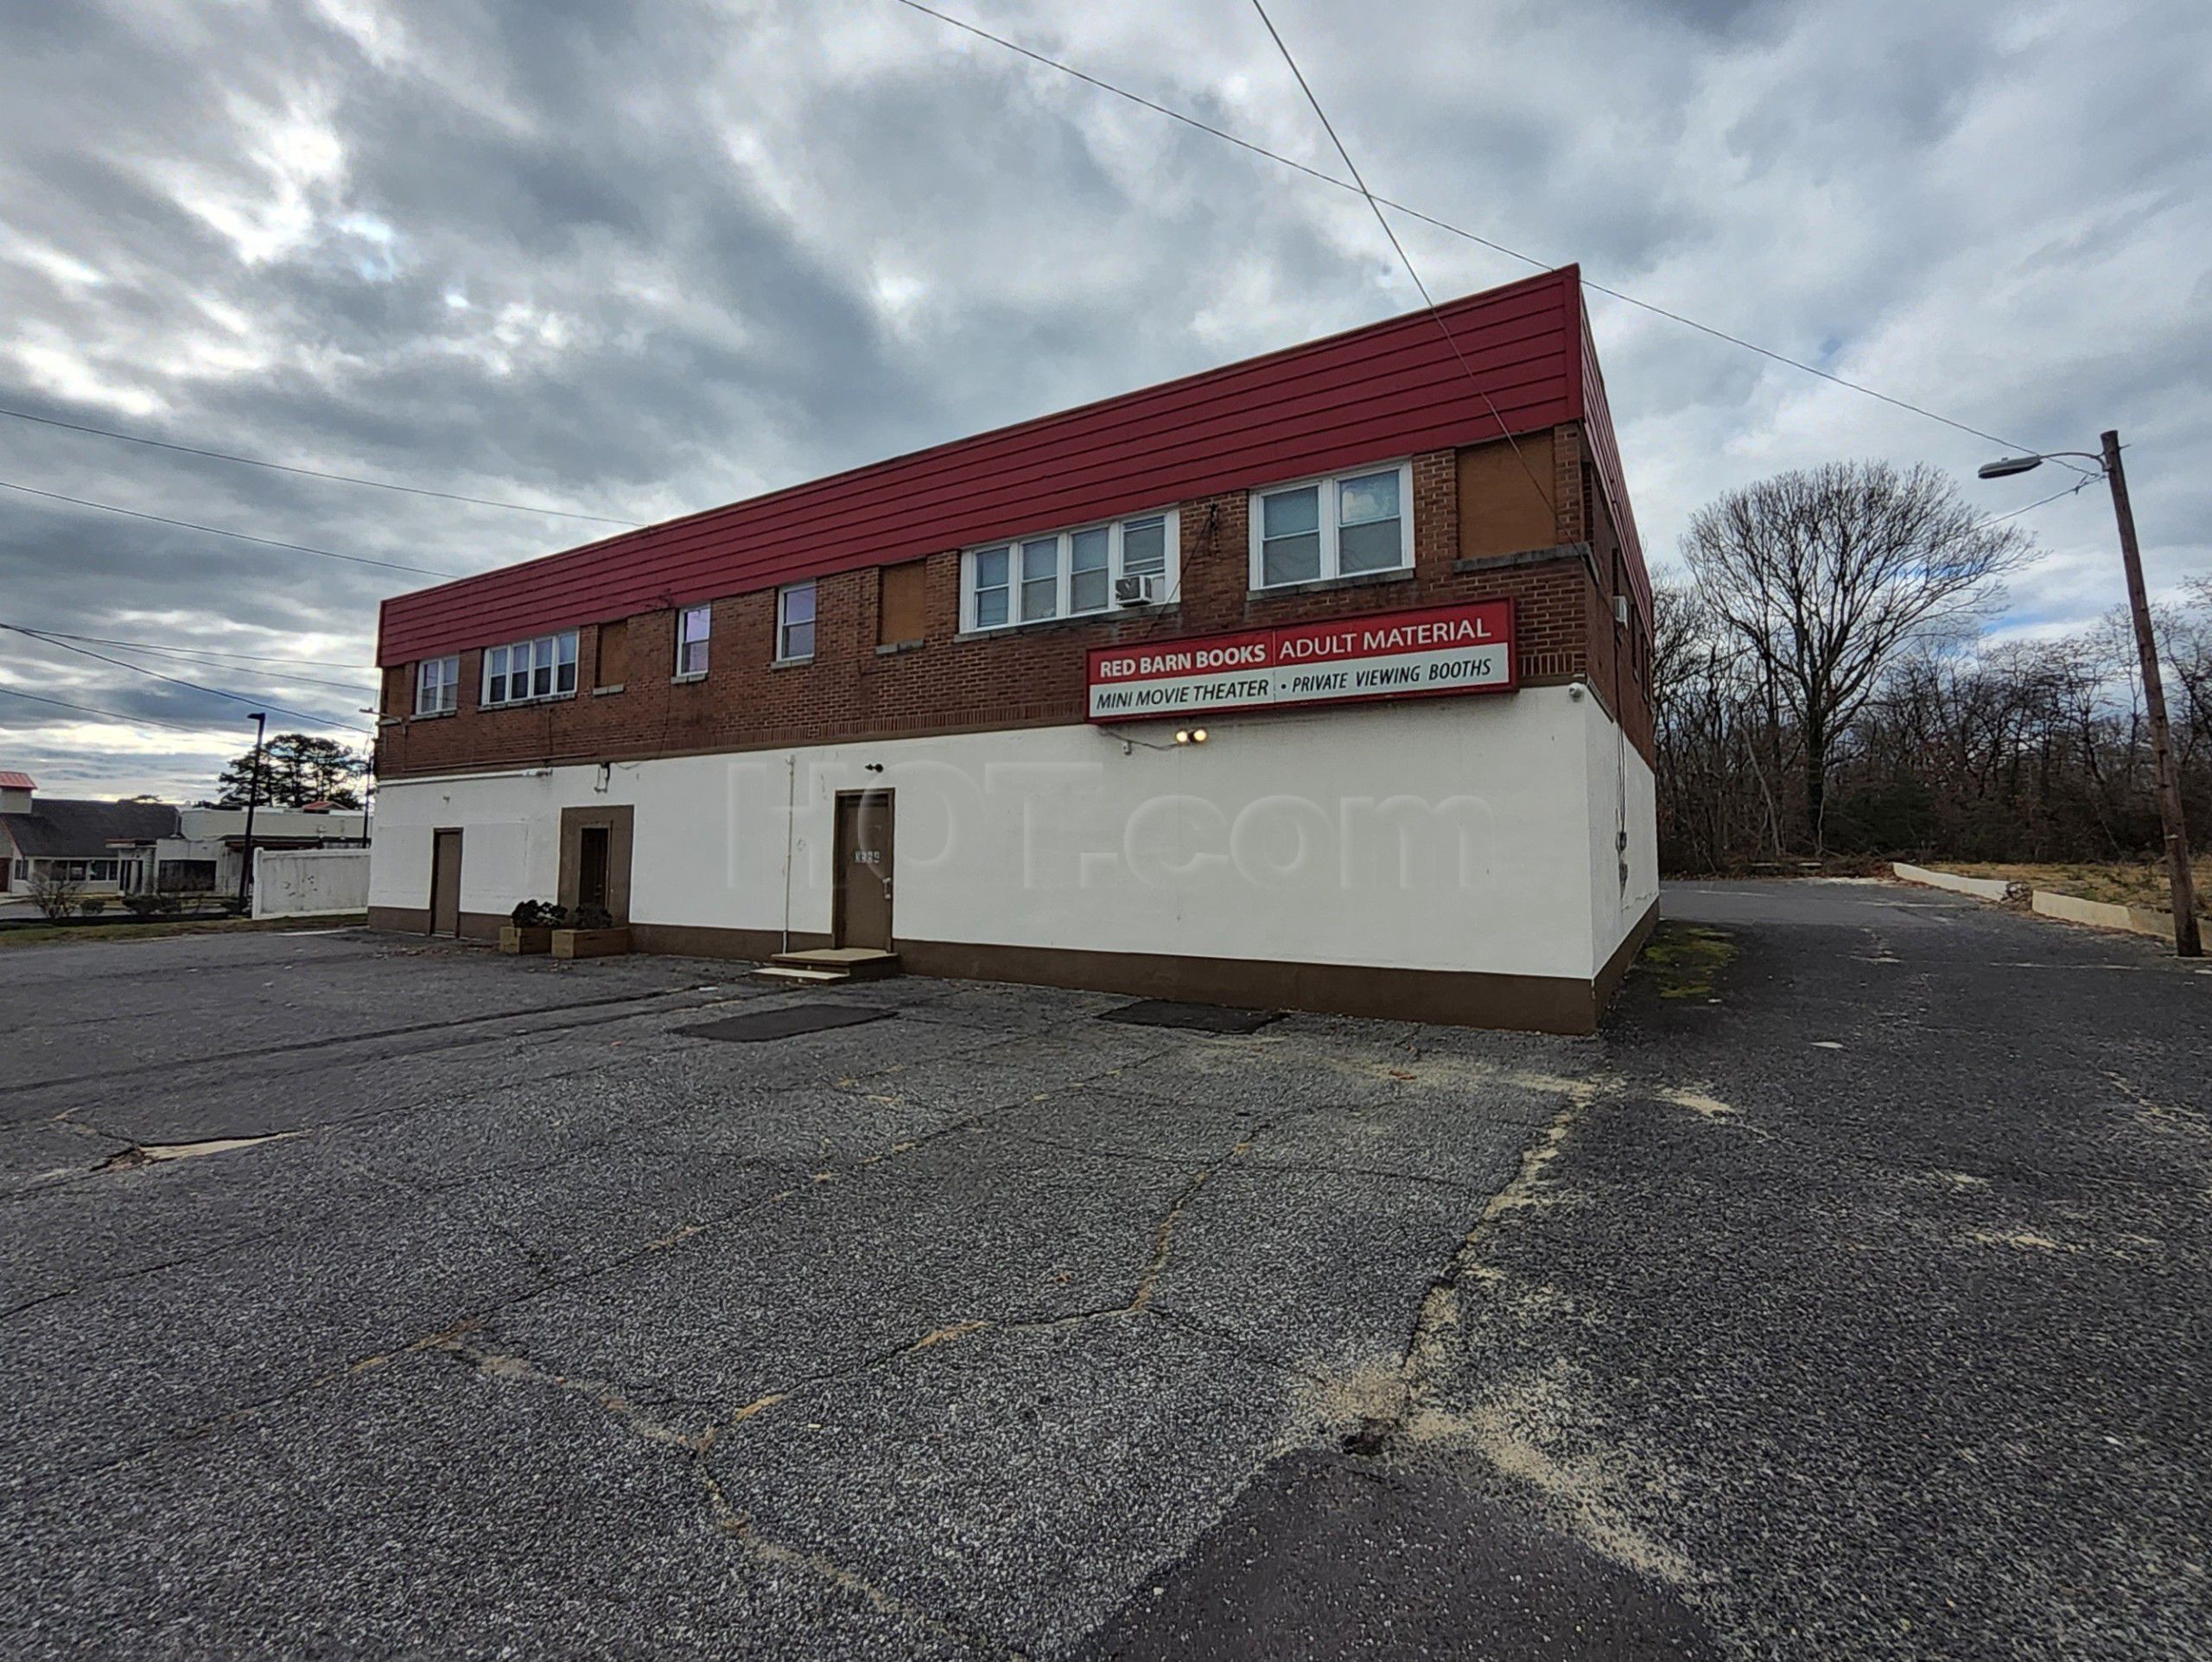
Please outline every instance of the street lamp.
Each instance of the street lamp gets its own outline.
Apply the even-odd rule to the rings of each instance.
[[[2101,434],[2102,454],[2062,452],[2003,458],[1980,466],[1977,477],[1989,480],[2031,471],[2044,460],[2062,457],[2086,459],[2100,465],[2112,492],[2154,752],[2154,775],[2168,862],[2177,953],[2185,958],[2202,955],[2178,773],[2173,753],[2158,659],[2117,431]]]
[[[254,821],[261,777],[264,745],[266,713],[251,713],[251,718],[257,722],[257,737],[250,777],[249,793],[238,897],[243,910],[248,899],[248,887],[252,862]]]

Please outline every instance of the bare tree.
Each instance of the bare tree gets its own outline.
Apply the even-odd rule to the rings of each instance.
[[[1993,580],[2031,553],[2032,539],[2012,527],[1992,525],[1967,505],[1948,475],[1923,465],[1902,473],[1885,462],[1858,462],[1786,473],[1728,494],[1695,514],[1684,548],[1701,598],[1778,694],[1796,726],[1802,758],[1807,825],[1816,849],[1822,846],[1827,783],[1834,747],[1874,692],[1884,672],[1914,643],[1961,625],[1988,599]]]
[[[59,922],[74,915],[79,910],[82,896],[82,884],[57,872],[55,866],[50,863],[35,872],[29,880],[29,892],[34,904],[48,920]]]

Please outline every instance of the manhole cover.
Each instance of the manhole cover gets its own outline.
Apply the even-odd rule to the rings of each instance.
[[[1143,999],[1101,1013],[1101,1019],[1138,1024],[1172,1027],[1219,1033],[1249,1034],[1277,1019],[1281,1012],[1163,999]]]
[[[762,1042],[868,1023],[896,1016],[897,1012],[847,1005],[808,1004],[742,1014],[712,1022],[675,1029],[673,1032],[684,1036],[744,1043]]]

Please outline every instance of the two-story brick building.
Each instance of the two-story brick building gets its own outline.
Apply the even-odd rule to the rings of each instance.
[[[383,927],[488,936],[524,898],[604,904],[642,949],[752,959],[828,944],[893,948],[906,970],[1264,1005],[1587,1031],[1656,911],[1649,685],[1651,599],[1575,269],[1566,268],[1417,314],[386,601],[371,915]]]

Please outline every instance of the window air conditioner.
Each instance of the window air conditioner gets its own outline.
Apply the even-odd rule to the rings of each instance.
[[[1153,573],[1122,576],[1117,579],[1113,588],[1116,603],[1124,606],[1139,606],[1154,604],[1159,598],[1160,578]]]

